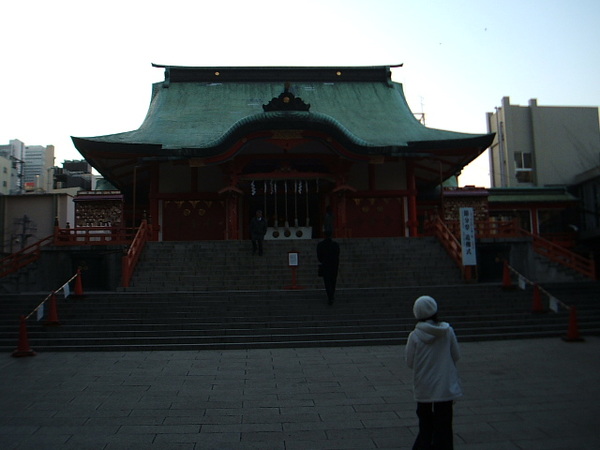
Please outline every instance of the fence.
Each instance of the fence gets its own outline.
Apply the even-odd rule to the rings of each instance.
[[[460,231],[458,234],[452,231],[442,219],[439,216],[426,224],[426,232],[437,237],[451,258],[457,265],[460,269],[464,280],[469,281],[473,280],[477,277],[476,270],[476,266],[467,266],[463,265],[461,242],[455,237],[460,235]]]
[[[55,236],[51,235],[31,245],[0,260],[0,278],[12,273],[17,272],[18,270],[39,259],[41,252],[41,247],[52,242]]]
[[[569,321],[567,335],[562,338],[566,341],[573,342],[582,341],[579,331],[577,319],[577,311],[575,305],[568,305],[555,297],[551,293],[544,289],[537,283],[528,279],[511,266],[505,260],[504,264],[502,286],[505,290],[515,287],[512,283],[512,278],[511,273],[517,276],[519,289],[525,289],[525,285],[533,286],[532,313],[543,313],[548,311],[558,312],[561,307],[569,312]],[[544,308],[541,296],[543,294],[547,296],[549,304],[548,310]]]
[[[593,280],[597,280],[594,257],[588,258],[580,255],[572,251],[567,248],[572,240],[567,233],[549,235],[545,237],[526,231],[520,227],[518,220],[504,221],[490,220],[488,221],[476,221],[476,239],[489,238],[497,238],[526,237],[531,239],[533,250],[540,255],[563,266],[571,269]],[[450,233],[454,236],[460,236],[460,226],[459,221],[443,221],[439,218],[433,222],[437,229],[437,221],[445,224]],[[546,237],[553,239],[553,240],[546,239]]]
[[[129,287],[130,281],[140,256],[143,249],[146,243],[150,238],[152,230],[152,226],[145,220],[143,220],[127,252],[123,257],[122,262],[122,287]]]
[[[131,242],[137,231],[137,228],[115,227],[89,227],[67,228],[60,228],[56,227],[54,235],[54,240],[53,245],[60,246],[85,245],[127,245]]]
[[[63,290],[65,298],[73,296],[83,297],[81,270],[78,268],[78,272],[57,289],[53,291],[45,298],[28,314],[20,317],[19,339],[17,348],[11,355],[15,357],[34,356],[35,352],[30,348],[26,323],[32,316],[36,316],[37,321],[41,321],[46,316],[45,325],[50,325],[55,326],[60,324],[58,316],[56,294]],[[75,290],[71,295],[70,284],[75,279]],[[48,306],[48,310],[46,313],[46,306]]]

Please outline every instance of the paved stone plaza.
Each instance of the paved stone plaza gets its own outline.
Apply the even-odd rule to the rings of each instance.
[[[411,372],[403,363],[404,346],[160,352],[39,353],[35,357],[12,358],[8,353],[0,364],[1,384],[0,449],[267,449],[288,450],[349,449],[410,449],[416,432],[415,406],[411,391]],[[564,343],[560,338],[463,343],[460,367],[465,395],[455,406],[455,449],[600,449],[600,337],[587,337],[584,343]]]

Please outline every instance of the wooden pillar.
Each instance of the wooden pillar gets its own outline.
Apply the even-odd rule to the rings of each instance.
[[[154,164],[149,170],[150,181],[149,196],[149,211],[151,228],[150,241],[158,241],[159,235],[159,201],[157,197],[159,189],[159,170],[158,165]]]
[[[537,236],[541,235],[540,234],[539,223],[539,213],[538,208],[534,206],[535,207],[531,207],[530,213],[531,217],[531,233]],[[522,228],[522,223],[521,226]]]
[[[236,192],[228,192],[226,199],[226,231],[225,240],[236,240],[240,239],[239,226],[239,200],[238,202],[239,197]]]
[[[374,164],[369,164],[368,167],[368,180],[369,190],[372,192],[376,190],[376,173]]]
[[[407,223],[409,230],[409,236],[414,237],[418,237],[418,227],[417,204],[417,195],[416,180],[414,172],[414,163],[411,161],[407,161],[407,166],[406,175],[408,190],[408,219]]]
[[[190,177],[190,192],[195,193],[199,191],[198,187],[199,173],[199,168],[197,167],[191,167],[190,170],[191,170]]]
[[[344,238],[351,237],[348,229],[346,209],[346,195],[345,191],[341,191],[337,194],[335,215],[336,219],[336,224],[335,228],[337,237]]]

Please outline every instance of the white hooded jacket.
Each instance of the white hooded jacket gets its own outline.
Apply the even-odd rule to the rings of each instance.
[[[410,333],[405,352],[406,362],[409,368],[413,369],[414,397],[417,402],[440,402],[453,400],[462,396],[462,390],[456,364],[460,357],[459,346],[453,329],[447,322],[436,322],[429,320],[417,324],[414,331]]]

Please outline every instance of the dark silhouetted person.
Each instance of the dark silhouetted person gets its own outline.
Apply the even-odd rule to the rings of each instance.
[[[255,215],[252,219],[250,223],[250,234],[252,242],[254,255],[257,251],[261,257],[263,254],[263,243],[264,237],[267,231],[267,224],[265,219],[263,218],[261,210],[257,210]]]
[[[332,305],[334,301],[336,285],[338,273],[340,249],[339,244],[331,239],[331,233],[325,233],[325,239],[319,242],[317,246],[317,254],[318,260],[321,265],[321,269],[329,304]]]
[[[324,220],[323,230],[324,232],[324,236],[328,236],[333,237],[334,233],[334,218],[333,211],[331,206],[327,206],[325,215]]]
[[[431,296],[421,296],[414,303],[413,312],[418,322],[414,330],[410,333],[405,350],[406,363],[413,371],[414,397],[417,402],[417,415],[419,422],[419,432],[412,449],[440,449],[449,450],[453,449],[453,401],[463,395],[456,363],[460,357],[459,347],[453,328],[447,323],[438,320],[438,307],[436,302]]]

